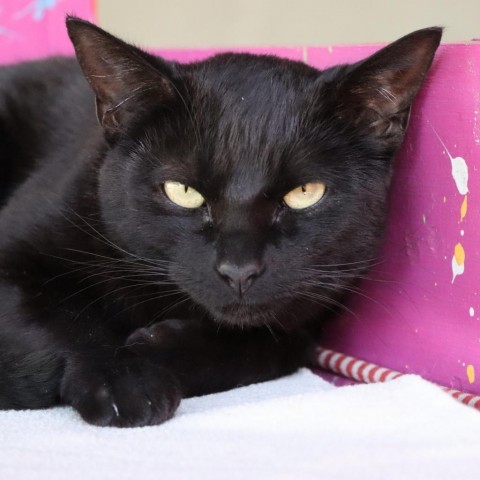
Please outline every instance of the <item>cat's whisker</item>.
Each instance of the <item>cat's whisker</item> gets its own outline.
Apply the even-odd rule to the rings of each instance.
[[[65,248],[66,251],[77,253],[104,260],[114,263],[120,263],[132,266],[132,268],[138,268],[139,264],[145,269],[149,268],[158,271],[159,268],[164,268],[175,263],[173,262],[158,259],[147,259],[123,250],[122,253],[126,253],[133,258],[115,257],[110,257],[97,253],[71,248]],[[49,256],[74,263],[79,261],[76,260],[49,255]]]
[[[94,272],[87,276],[83,276],[79,281],[82,282],[97,276],[102,276],[118,280],[125,279],[126,280],[139,277],[164,277],[168,275],[166,272],[150,270],[145,270],[143,266],[136,267],[131,266],[109,265],[107,261],[103,263],[79,262],[74,261],[76,262],[72,262],[81,265],[80,267],[74,268],[46,280],[43,285],[46,285],[61,278],[78,273],[83,273]],[[174,283],[166,280],[151,283]],[[69,261],[69,259],[64,259],[65,261]]]
[[[110,278],[104,278],[104,279],[95,283],[88,285],[85,287],[79,290],[64,298],[61,303],[63,303],[72,298],[92,288],[105,284],[109,283],[113,280]],[[125,285],[120,288],[123,289],[127,288],[131,285]],[[110,291],[106,294],[110,294],[118,290],[113,290],[115,291]],[[145,282],[142,282],[142,285],[146,285]],[[103,297],[98,297],[101,298]]]
[[[313,287],[320,286],[321,287],[334,292],[348,292],[366,299],[379,306],[386,310],[389,314],[390,313],[389,309],[383,304],[379,301],[368,295],[364,293],[364,291],[360,289],[353,286],[349,286],[333,284],[323,283],[325,282],[319,283],[310,283],[305,284]]]
[[[402,282],[397,281],[392,279],[381,278],[373,276],[376,272],[369,272],[368,274],[354,275],[355,274],[348,275],[344,275],[340,274],[336,275],[327,275],[321,274],[319,279],[316,275],[310,275],[303,281],[314,281],[312,282],[324,281],[327,279],[331,280],[344,281],[350,284],[355,284],[355,281],[365,281],[384,284],[389,285],[402,285]],[[376,274],[380,275],[384,272],[379,272]]]
[[[191,300],[190,296],[186,293],[184,292],[180,292],[184,298],[182,298],[176,302],[173,303],[166,308],[160,311],[152,318],[152,322],[150,323],[155,323],[155,321],[162,317],[165,318],[166,315],[173,310],[183,304]]]
[[[355,278],[359,275],[364,275],[368,271],[372,271],[367,267],[359,267],[361,268],[337,269],[326,270],[324,269],[317,269],[311,268],[299,269],[300,272],[307,274],[312,274],[328,276],[341,276],[346,278],[350,277],[351,278]]]
[[[405,283],[390,279],[384,278],[380,278],[380,276],[385,274],[385,272],[378,272],[374,270],[365,273],[359,274],[344,274],[340,272],[336,274],[333,272],[328,272],[328,275],[320,271],[320,278],[319,280],[315,274],[319,272],[308,272],[309,277],[303,281],[308,281],[310,280],[315,283],[322,281],[326,279],[333,279],[341,281],[344,280],[350,284],[354,283],[356,281],[364,281],[382,284],[386,285],[399,286],[403,286]]]
[[[126,287],[122,287],[122,288],[111,290],[113,291],[108,291],[104,294],[100,296],[95,298],[90,302],[88,303],[82,308],[80,310],[74,318],[74,321],[78,320],[81,316],[81,314],[88,310],[90,308],[98,302],[105,299],[106,298],[110,295],[114,295],[112,294],[117,293]],[[136,286],[131,286],[129,287],[133,289],[138,288],[142,288],[145,286],[142,284],[140,284]]]
[[[330,297],[320,294],[316,292],[296,291],[296,294],[317,302],[326,308],[328,308],[328,304],[339,307],[340,309],[344,310],[349,313],[353,316],[358,319],[358,315],[354,312],[344,304]]]
[[[161,278],[166,276],[166,274],[162,272],[148,273],[142,272],[140,269],[136,270],[121,270],[123,269],[115,270],[105,269],[95,273],[85,276],[81,279],[79,283],[82,283],[96,277],[104,277],[105,279],[118,280],[122,280],[129,281],[139,279],[145,279],[145,283],[149,283],[153,285],[162,285],[174,283],[175,282]],[[157,280],[146,280],[151,277],[157,278]]]
[[[262,323],[263,325],[270,333],[275,342],[278,343],[279,341],[278,337],[275,334],[272,328],[269,323],[270,319],[268,318],[264,318]]]
[[[172,290],[166,293],[164,292],[160,295],[157,293],[151,293],[134,297],[139,298],[142,296],[147,296],[149,297],[139,302],[134,303],[117,313],[113,317],[118,316],[129,311],[137,309],[138,307],[147,303],[170,297],[176,294],[182,294],[182,297],[186,295],[178,289]],[[156,322],[152,321],[147,324],[147,327]],[[156,320],[156,313],[154,317]]]
[[[89,223],[84,217],[80,215],[75,211],[71,210],[72,213],[77,216],[80,220],[84,222],[86,226],[92,230],[97,236],[87,232],[80,227],[76,224],[72,222],[71,223],[78,228],[95,239],[106,245],[111,247],[125,255],[152,265],[157,265],[158,261],[151,259],[145,258],[128,251],[124,249],[102,234]],[[70,221],[66,215],[63,216]]]
[[[103,300],[109,296],[120,292],[125,290],[129,288],[133,290],[146,287],[145,283],[140,283],[135,285],[126,285],[113,290],[109,291],[93,300],[93,301],[87,304],[79,313],[76,318],[82,313],[99,301]],[[162,299],[160,298],[165,298],[172,295],[177,293],[177,290],[173,290],[168,293],[166,292],[162,295],[157,295],[157,298]]]
[[[343,263],[321,264],[314,264],[309,267],[306,267],[300,270],[307,271],[312,271],[328,273],[334,270],[339,272],[346,271],[350,271],[361,270],[365,268],[375,267],[384,263],[386,259],[377,258],[368,259],[352,262]]]

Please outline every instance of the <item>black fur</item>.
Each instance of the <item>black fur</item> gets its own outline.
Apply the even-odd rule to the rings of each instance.
[[[320,72],[306,65],[268,56],[226,53],[198,63],[181,65],[150,56],[86,22],[72,18],[66,22],[79,60],[60,58],[0,68],[0,272],[0,408],[39,408],[61,403],[73,405],[87,421],[100,425],[132,426],[161,423],[171,417],[182,397],[222,390],[287,374],[307,363],[313,347],[310,327],[341,305],[342,297],[374,259],[382,236],[393,157],[403,138],[411,103],[421,85],[442,35],[440,28],[425,29],[406,36],[365,61]],[[300,212],[289,209],[281,199],[292,189],[317,180],[328,186],[324,199]],[[199,190],[207,202],[198,209],[181,208],[166,197],[162,184],[171,179]]]

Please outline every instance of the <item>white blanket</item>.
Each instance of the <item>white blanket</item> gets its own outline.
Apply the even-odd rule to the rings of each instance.
[[[460,404],[435,387],[417,377],[408,376],[389,383],[336,388],[306,370],[290,377],[223,393],[185,400],[174,419],[161,426],[132,429],[97,428],[85,424],[69,407],[42,411],[0,412],[0,480],[43,479],[47,480],[134,479],[142,480],[191,479],[308,479],[323,480],[338,479],[353,480],[434,479],[480,479],[480,412]]]

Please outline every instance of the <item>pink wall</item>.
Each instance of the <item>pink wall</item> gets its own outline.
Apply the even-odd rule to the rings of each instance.
[[[9,63],[21,60],[32,59],[55,54],[71,54],[73,51],[64,27],[65,14],[74,14],[86,19],[94,20],[94,0],[8,0],[0,2],[0,63]]]
[[[357,297],[348,304],[357,316],[345,313],[340,321],[328,327],[326,345],[404,372],[414,372],[442,384],[463,390],[480,393],[480,190],[479,186],[480,144],[480,43],[463,45],[444,45],[440,50],[430,75],[416,102],[406,140],[397,160],[397,170],[391,193],[391,211],[389,228],[381,263],[375,267],[371,275],[375,279],[362,285],[363,294],[371,298]]]

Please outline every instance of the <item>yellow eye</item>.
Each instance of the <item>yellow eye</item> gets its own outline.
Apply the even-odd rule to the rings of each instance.
[[[283,199],[286,205],[292,209],[299,210],[307,208],[317,203],[324,195],[327,186],[321,182],[312,182],[300,186],[289,192]]]
[[[204,198],[199,192],[192,188],[179,182],[173,181],[167,181],[163,184],[165,193],[170,200],[174,203],[184,208],[195,209],[201,207],[204,203]]]

